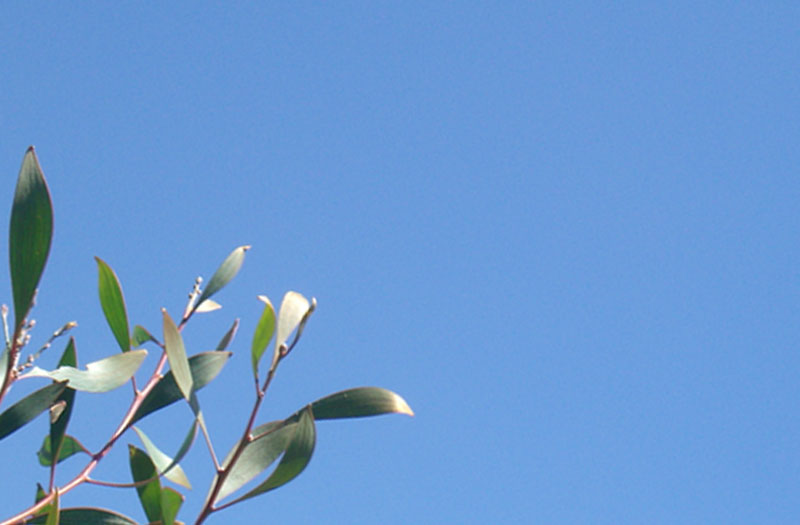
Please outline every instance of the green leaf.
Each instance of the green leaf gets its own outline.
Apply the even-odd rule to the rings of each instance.
[[[81,453],[91,454],[78,440],[71,436],[65,434],[59,450],[57,464],[72,456]],[[44,438],[43,444],[37,454],[41,466],[51,466],[53,462],[53,455],[50,443],[51,439],[49,435]]]
[[[226,333],[217,345],[216,350],[221,351],[226,350],[227,348],[234,338],[239,326],[239,319],[236,319],[230,329]]]
[[[132,419],[131,425],[149,414],[173,403],[182,398],[182,394],[175,381],[174,375],[171,370],[161,379],[145,398]],[[195,391],[201,389],[213,380],[219,373],[231,355],[231,352],[211,351],[197,354],[188,359]]]
[[[283,421],[277,421],[262,425],[253,430],[252,434],[256,439],[247,444],[225,480],[213,503],[220,501],[240,488],[245,484],[268,468],[284,451],[289,444],[297,423],[287,423]],[[222,465],[227,466],[238,444],[231,449]]]
[[[275,470],[266,480],[237,500],[242,501],[264,493],[284,485],[299,475],[309,463],[315,447],[316,436],[313,416],[309,405],[302,413],[298,422],[294,427],[294,431],[284,454]]]
[[[190,399],[193,385],[192,375],[189,367],[184,345],[182,338],[174,322],[165,309],[162,309],[163,319],[163,326],[165,345],[167,356],[170,364],[170,368],[174,375],[178,386],[184,397],[187,401]]]
[[[138,525],[137,522],[127,517],[115,512],[98,508],[72,508],[60,510],[60,525]],[[32,525],[46,525],[46,516],[39,516],[27,522]]]
[[[346,390],[324,397],[311,404],[315,420],[350,418],[373,416],[390,413],[398,413],[413,416],[413,411],[402,397],[391,391],[376,387],[362,387]]]
[[[136,487],[137,493],[148,520],[148,521],[153,522],[160,520],[162,516],[161,505],[161,488],[155,467],[149,456],[143,451],[132,445],[129,445],[129,460],[131,472],[134,482],[139,483],[148,480],[153,480]]]
[[[166,525],[172,525],[175,521],[178,512],[184,500],[184,496],[175,490],[169,487],[162,488],[161,495],[162,523]]]
[[[248,245],[238,247],[232,251],[219,267],[216,271],[196,302],[195,310],[206,300],[230,282],[238,272],[241,267],[244,260],[245,252],[251,247]]]
[[[56,487],[54,494],[54,496],[49,505],[49,510],[47,514],[45,525],[59,525],[59,516],[60,512],[59,497],[58,489]]]
[[[36,504],[47,496],[47,494],[41,484],[37,483],[37,489],[35,499]],[[52,503],[49,503],[35,512],[34,516],[47,516],[52,508]]]
[[[3,439],[26,424],[54,404],[59,396],[66,387],[66,382],[51,384],[36,391],[22,399],[0,414],[0,439]]]
[[[51,243],[53,230],[53,211],[49,191],[33,147],[29,147],[24,157],[17,181],[11,215],[9,235],[9,248],[10,268],[15,314],[14,334],[19,329],[32,305],[34,295],[46,263]]]
[[[270,301],[266,296],[261,295],[257,298],[266,304],[265,306],[253,336],[251,351],[252,364],[254,375],[258,378],[258,368],[259,362],[273,335],[275,330],[276,319],[274,309]]]
[[[67,427],[73,410],[76,391],[68,386],[60,395],[56,403],[63,403],[63,409],[60,414],[54,419],[53,417],[54,413],[51,408],[51,419],[48,445],[53,444],[53,450],[59,451],[55,455],[61,459],[62,455],[60,450]],[[77,367],[77,357],[74,338],[71,337],[59,361],[59,366],[66,366]]]
[[[141,349],[114,355],[88,364],[85,371],[69,366],[62,366],[52,371],[47,371],[35,366],[24,377],[48,377],[57,381],[69,380],[69,387],[81,391],[96,393],[106,392],[119,387],[129,380],[139,368],[147,354],[146,350]]]
[[[135,325],[132,336],[131,341],[134,346],[140,346],[147,342],[151,341],[159,345],[159,342],[148,330],[143,327],[139,325]]]
[[[179,462],[188,451],[195,437],[198,423],[194,421],[174,460],[160,450],[148,437],[144,432],[136,427],[133,428],[144,445],[147,452],[157,469],[160,475],[164,476],[171,481],[188,489],[191,489],[191,485],[182,468],[180,467]]]
[[[122,351],[126,352],[130,350],[130,339],[128,319],[124,299],[119,281],[116,275],[109,265],[99,258],[95,257],[98,267],[98,284],[99,296],[103,312],[110,327]]]
[[[277,333],[275,347],[275,355],[273,362],[277,359],[280,351],[280,347],[286,343],[290,335],[299,325],[308,312],[310,307],[308,300],[303,296],[296,292],[290,291],[285,294],[280,307],[277,324]]]

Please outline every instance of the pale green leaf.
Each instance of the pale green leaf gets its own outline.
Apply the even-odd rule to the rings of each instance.
[[[14,333],[20,328],[32,304],[34,295],[46,263],[52,239],[53,225],[53,211],[49,191],[33,147],[29,147],[24,157],[17,181],[12,208],[9,233],[9,250],[10,268],[15,315]]]
[[[239,319],[236,319],[230,328],[223,337],[218,344],[216,348],[217,351],[221,351],[226,350],[232,341],[235,336],[239,326]]]
[[[191,489],[191,485],[183,470],[179,464],[179,462],[189,449],[195,437],[197,428],[197,422],[194,422],[190,428],[179,451],[174,460],[159,449],[149,438],[143,431],[136,427],[133,427],[135,431],[144,445],[147,452],[157,469],[160,475],[164,476],[171,481],[188,489]]]
[[[99,258],[95,257],[98,267],[98,288],[101,305],[108,324],[122,351],[126,352],[130,350],[129,324],[122,290],[118,278],[109,265]]]
[[[66,387],[66,383],[54,383],[40,389],[27,396],[16,403],[0,414],[0,439],[4,438],[28,423],[55,403],[59,396]]]
[[[163,319],[163,326],[165,345],[167,356],[170,364],[170,368],[173,373],[179,388],[185,399],[189,400],[191,395],[193,384],[191,372],[182,338],[174,322],[165,309],[162,309]]]
[[[258,368],[259,362],[271,339],[275,330],[276,318],[274,309],[269,299],[265,296],[259,294],[258,299],[265,303],[265,306],[254,333],[251,348],[251,356],[254,375],[258,378]]]
[[[173,372],[169,371],[147,395],[132,419],[131,425],[149,414],[173,403],[182,398],[182,394],[176,383]],[[189,366],[195,391],[201,389],[213,380],[219,373],[231,355],[231,352],[211,351],[198,354],[189,358]]]
[[[215,503],[223,499],[237,490],[249,481],[263,472],[281,455],[288,445],[297,423],[286,423],[282,421],[266,423],[253,430],[252,434],[256,439],[247,444],[225,480],[215,499]],[[223,464],[226,467],[232,456],[237,444],[228,454]]]
[[[69,387],[76,390],[94,393],[100,393],[110,391],[122,385],[132,377],[141,365],[147,354],[146,350],[141,349],[114,355],[88,364],[85,371],[69,366],[62,366],[52,371],[48,371],[35,367],[22,377],[48,377],[57,381],[69,381]]]
[[[210,299],[206,299],[196,307],[194,311],[197,313],[205,313],[215,311],[222,308],[220,304]]]
[[[241,246],[232,251],[216,271],[202,292],[196,303],[195,310],[206,300],[230,282],[238,272],[241,267],[244,260],[245,252],[251,247],[248,245]]]
[[[309,311],[310,305],[307,299],[297,292],[291,291],[285,294],[281,304],[278,316],[276,337],[273,361],[273,365],[278,360],[282,345],[286,344],[288,339],[291,334],[300,324]]]

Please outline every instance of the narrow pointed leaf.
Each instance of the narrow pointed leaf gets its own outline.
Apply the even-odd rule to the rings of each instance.
[[[60,521],[59,525],[138,525],[137,522],[125,516],[115,512],[98,508],[71,508],[61,510],[59,517]],[[39,516],[27,522],[33,525],[45,525],[46,521],[46,516]]]
[[[58,488],[55,488],[54,496],[49,506],[50,508],[48,512],[46,521],[44,525],[59,525],[59,516],[60,512],[59,497]]]
[[[4,344],[4,348],[0,356],[0,391],[3,391],[4,385],[5,385],[6,373],[9,366],[9,352],[8,347]]]
[[[148,520],[152,522],[160,520],[162,516],[161,507],[161,487],[157,475],[156,469],[148,454],[132,445],[129,445],[129,460],[131,472],[134,482],[137,483],[152,479],[152,481],[136,487],[137,493]]]
[[[173,372],[171,370],[159,381],[146,397],[132,419],[131,425],[149,414],[173,403],[182,398],[182,394],[176,383]],[[231,355],[231,352],[211,351],[198,354],[189,358],[189,365],[195,390],[201,389],[213,380],[219,373]]]
[[[222,307],[220,304],[210,299],[206,299],[201,303],[196,306],[194,310],[198,313],[205,313],[215,311],[221,309]]]
[[[146,343],[151,341],[159,345],[159,342],[148,330],[143,327],[139,325],[135,325],[131,339],[132,345],[138,347]]]
[[[179,388],[185,399],[189,400],[192,392],[193,382],[183,341],[177,327],[165,309],[162,309],[163,319],[163,326],[165,345],[167,356],[170,364],[170,368],[173,373]]]
[[[293,434],[296,423],[287,424],[282,421],[268,423],[257,428],[251,433],[255,436],[262,436],[247,445],[224,482],[216,498],[215,503],[223,499],[266,470],[286,449]],[[234,447],[229,453],[223,465],[227,465],[233,454]],[[269,430],[273,431],[265,434]]]
[[[182,468],[180,467],[179,462],[188,451],[193,441],[196,434],[197,422],[194,422],[191,427],[180,449],[176,455],[174,460],[160,450],[148,437],[143,431],[136,427],[133,427],[135,431],[144,445],[147,452],[157,469],[159,474],[164,476],[171,481],[188,489],[191,489],[191,485]]]
[[[33,298],[45,266],[51,244],[53,228],[53,211],[48,188],[33,147],[29,147],[24,157],[17,181],[11,215],[9,235],[9,250],[10,268],[15,315],[14,333],[19,329],[32,305]]]
[[[68,458],[74,455],[82,453],[90,454],[89,452],[78,440],[71,436],[65,435],[60,447],[56,463],[59,463]],[[50,443],[50,435],[44,437],[43,445],[37,453],[40,465],[45,466],[51,466],[53,463],[53,455]]]
[[[216,350],[221,351],[225,351],[232,341],[235,336],[239,326],[239,319],[236,319],[230,329],[226,333],[217,345]]]
[[[0,439],[3,439],[29,422],[37,416],[48,409],[56,400],[66,387],[66,383],[54,383],[40,389],[27,396],[10,407],[0,415]]]
[[[208,283],[198,299],[195,309],[206,300],[230,282],[238,272],[241,267],[244,260],[245,253],[251,246],[241,246],[232,251],[216,271]]]
[[[184,496],[175,490],[169,487],[162,488],[161,497],[162,520],[162,524],[167,525],[172,525],[175,521],[178,512],[184,500]]]
[[[277,331],[275,349],[276,359],[281,346],[286,343],[291,333],[297,328],[309,309],[310,305],[307,299],[297,292],[290,291],[285,294],[281,304],[277,322]]]
[[[274,308],[269,300],[266,296],[261,295],[257,298],[266,304],[255,330],[251,346],[251,354],[253,371],[255,376],[258,377],[258,368],[259,362],[271,339],[274,333],[275,329],[276,320]]]
[[[146,350],[140,349],[121,354],[117,354],[88,364],[85,371],[69,366],[62,366],[52,371],[47,371],[34,366],[24,377],[48,377],[57,381],[69,380],[69,387],[81,391],[99,393],[110,391],[122,385],[132,377],[141,365],[147,354]]]
[[[37,483],[37,489],[35,499],[36,504],[47,496],[47,494],[41,484]],[[52,503],[49,503],[37,511],[33,516],[42,516],[46,517],[50,511],[52,507]]]
[[[115,273],[109,265],[99,258],[95,257],[98,267],[98,288],[101,305],[108,324],[122,351],[126,352],[130,350],[129,324],[122,290],[118,279]]]
[[[62,392],[57,400],[57,403],[63,403],[63,409],[56,419],[52,418],[53,413],[51,411],[51,417],[50,431],[48,445],[52,444],[52,450],[57,451],[53,454],[61,461],[62,455],[59,451],[61,447],[74,405],[76,392],[74,389],[68,387]],[[59,366],[64,366],[77,367],[77,357],[74,338],[71,337],[59,361]]]
[[[242,501],[264,493],[284,485],[299,475],[309,463],[315,447],[316,437],[314,422],[310,407],[307,407],[302,413],[298,422],[294,427],[294,431],[287,448],[277,467],[266,480],[237,500]]]
[[[315,420],[365,417],[391,413],[398,413],[413,416],[413,411],[402,397],[391,391],[376,387],[360,387],[339,392],[320,399],[312,403],[313,416]]]

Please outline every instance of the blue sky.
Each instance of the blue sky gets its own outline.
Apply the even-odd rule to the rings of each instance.
[[[217,297],[225,308],[192,321],[184,333],[189,353],[212,349],[235,317],[242,322],[231,363],[200,396],[218,453],[224,454],[240,435],[251,405],[249,342],[261,309],[255,295],[268,294],[276,304],[289,288],[318,299],[319,305],[297,349],[280,370],[259,421],[281,418],[313,399],[351,386],[380,385],[402,393],[417,415],[319,423],[316,454],[306,472],[283,489],[215,515],[208,523],[796,523],[800,517],[800,371],[798,301],[800,70],[799,7],[792,2],[539,2],[131,3],[6,2],[0,9],[0,167],[3,175],[0,202],[10,203],[23,152],[35,144],[55,205],[55,238],[35,311],[38,341],[71,319],[82,364],[118,351],[97,300],[95,254],[110,263],[121,279],[131,320],[159,333],[161,306],[178,316],[196,275],[209,276],[234,246],[252,244],[241,274]],[[2,442],[1,514],[20,507],[48,477],[34,456],[48,427],[43,417]],[[111,433],[130,399],[129,388],[105,396],[79,395],[70,431],[95,451]],[[99,505],[145,520],[134,491],[81,487],[63,497],[66,506]],[[141,426],[164,450],[176,450],[192,416],[187,407],[175,406],[144,421]],[[192,524],[211,480],[211,465],[200,441],[183,464],[194,486],[178,518]],[[129,481],[124,441],[142,445],[130,434],[95,472],[98,480]],[[65,462],[59,480],[64,484],[84,463],[78,457]],[[8,279],[0,281],[0,299],[11,302]],[[41,365],[54,366],[59,348],[44,355]],[[16,387],[13,399],[35,386]]]

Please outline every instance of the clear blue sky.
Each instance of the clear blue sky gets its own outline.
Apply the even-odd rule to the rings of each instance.
[[[291,288],[320,302],[299,347],[281,369],[259,422],[283,417],[310,400],[350,386],[381,385],[403,394],[417,414],[319,424],[316,455],[305,473],[283,489],[217,515],[210,523],[797,523],[800,519],[800,250],[800,147],[800,7],[794,2],[636,2],[589,2],[232,2],[4,3],[0,11],[0,202],[9,207],[24,148],[35,144],[54,198],[57,230],[35,313],[38,340],[74,318],[79,359],[84,364],[119,351],[97,302],[95,254],[108,261],[122,281],[131,320],[160,333],[160,307],[178,315],[196,275],[208,277],[233,247],[253,244],[241,273],[218,297],[224,308],[191,323],[184,332],[190,354],[212,348],[236,316],[243,320],[231,363],[200,397],[217,447],[223,455],[241,432],[252,401],[248,349],[264,293],[276,302]],[[1,443],[0,514],[34,498],[35,482],[47,480],[34,455],[48,426],[43,417]],[[94,450],[110,435],[131,395],[124,387],[110,396],[79,395],[71,431]],[[178,405],[143,422],[142,427],[164,450],[176,450],[192,414]],[[212,476],[207,454],[200,441],[183,464],[194,485],[179,518],[193,523]],[[65,505],[106,505],[144,521],[134,491],[81,488],[64,497]],[[100,480],[129,481],[124,441],[95,473]],[[62,482],[83,465],[77,457],[63,464]],[[0,299],[10,303],[8,279],[1,280]],[[54,366],[61,343],[41,363]]]

